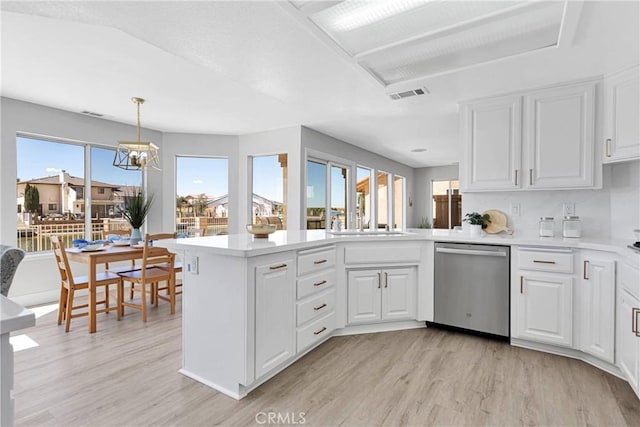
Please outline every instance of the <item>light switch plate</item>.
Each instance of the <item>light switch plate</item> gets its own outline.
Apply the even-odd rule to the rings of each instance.
[[[563,216],[571,216],[575,215],[575,204],[571,203],[564,203],[563,206]]]
[[[187,271],[193,275],[198,275],[199,273],[199,258],[196,256],[191,256],[190,258],[189,256],[189,261],[187,264]]]

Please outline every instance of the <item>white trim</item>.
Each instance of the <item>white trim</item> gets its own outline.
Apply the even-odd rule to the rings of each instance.
[[[332,336],[341,336],[356,335],[370,333],[374,333],[413,329],[426,328],[426,325],[424,321],[416,321],[412,320],[410,321],[389,322],[383,323],[379,323],[360,325],[346,326],[345,328],[339,329],[333,332]]]

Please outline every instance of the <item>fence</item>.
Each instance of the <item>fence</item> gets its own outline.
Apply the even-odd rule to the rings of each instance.
[[[17,246],[28,252],[46,251],[51,250],[50,235],[58,235],[67,247],[72,246],[72,240],[85,238],[85,226],[84,221],[60,221],[40,222],[28,225],[19,225],[17,231]],[[178,218],[176,222],[176,231],[186,233],[191,228],[207,229],[206,235],[224,234],[228,232],[228,217],[190,217],[188,218]],[[91,226],[91,240],[102,239],[102,230],[112,230],[129,229],[130,227],[126,220],[110,219],[93,220]]]

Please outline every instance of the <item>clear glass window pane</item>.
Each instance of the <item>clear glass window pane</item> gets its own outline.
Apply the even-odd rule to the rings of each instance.
[[[75,209],[75,202],[78,198],[75,189],[84,187],[84,146],[41,140],[18,136],[16,140],[17,154],[17,221],[17,234],[18,246],[29,252],[50,250],[49,235],[54,234],[60,235],[68,247],[73,239],[85,237],[84,223],[82,212]]]
[[[441,181],[432,181],[432,188],[433,210],[433,228],[440,228],[447,229],[462,225],[462,214],[461,209],[462,205],[461,196],[459,192],[459,181],[455,180],[451,181],[447,180]]]
[[[388,185],[389,178],[387,172],[378,172],[377,181],[377,218],[378,228],[385,228],[389,224]]]
[[[331,165],[331,215],[332,225],[334,220],[340,220],[341,227],[346,229],[348,225],[346,220],[347,212],[347,195],[348,191],[347,184],[347,168],[341,166]]]
[[[400,229],[404,228],[404,211],[405,189],[405,177],[394,175],[394,201],[393,205],[394,213],[394,228],[398,228]]]
[[[142,191],[142,171],[126,170],[112,166],[116,150],[96,147],[91,147],[91,178],[92,182],[90,194],[91,200],[92,234],[94,239],[101,238],[102,230],[129,230],[131,225],[121,216],[121,211],[124,207],[126,197],[132,197]],[[86,211],[82,198],[76,200],[76,210]]]
[[[188,157],[178,156],[176,160],[176,186],[177,190],[176,205],[176,231],[188,235],[210,235],[228,233],[229,200],[228,195],[228,158]]]
[[[326,196],[327,194],[326,181],[327,165],[309,160],[307,163],[307,229],[324,229],[326,226]]]
[[[371,205],[370,184],[372,171],[369,168],[357,167],[356,174],[357,174],[356,191],[356,227],[359,229],[368,229],[369,227],[371,216]]]
[[[287,162],[287,153],[277,155],[253,157],[252,168],[253,181],[252,184],[253,191],[252,212],[253,223],[265,223],[276,224],[278,230],[287,229],[287,191],[286,191],[288,167]]]

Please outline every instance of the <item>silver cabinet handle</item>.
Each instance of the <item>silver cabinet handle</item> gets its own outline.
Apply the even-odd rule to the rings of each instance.
[[[321,329],[315,332],[314,331],[314,335],[317,335],[325,331],[326,330],[328,329],[326,327],[322,327]]]
[[[323,308],[327,306],[326,302],[325,304],[324,302],[323,304],[317,307],[314,307],[314,311],[317,311],[322,309]]]
[[[587,275],[589,263],[589,261],[585,260],[583,263],[583,279],[588,280],[589,280],[589,277]]]
[[[287,264],[279,264],[281,265],[272,266],[268,267],[271,269],[269,270],[274,270],[283,268],[287,267]]]
[[[518,169],[514,170],[514,185],[517,186],[518,186]]]
[[[388,288],[388,272],[385,272],[385,288]]]
[[[533,260],[534,263],[552,264],[556,264],[556,262],[554,261],[538,260]]]
[[[606,142],[605,146],[606,150],[606,157],[611,157],[612,155],[611,149],[612,139],[607,139]]]
[[[378,289],[382,288],[381,287],[381,274],[380,272],[376,273],[378,274]]]
[[[529,184],[532,185],[533,185],[533,169],[529,169]]]
[[[639,321],[638,316],[640,313],[640,308],[632,308],[632,331],[635,335],[640,337],[640,328],[638,328]]]
[[[313,284],[314,287],[320,286],[327,283],[327,280],[322,280],[324,281],[318,282]]]
[[[324,260],[314,261],[315,266],[316,265],[326,263],[327,261],[326,259],[322,259]]]

